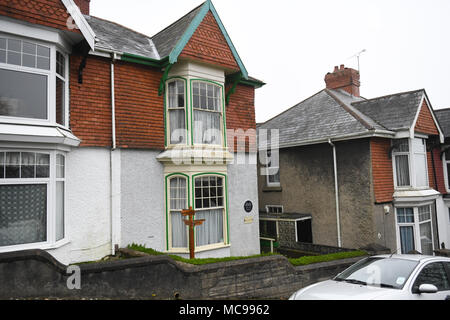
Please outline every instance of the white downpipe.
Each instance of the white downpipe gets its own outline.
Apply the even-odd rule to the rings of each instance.
[[[115,256],[115,245],[119,243],[117,243],[117,232],[118,234],[117,217],[118,212],[117,209],[117,197],[115,196],[117,185],[116,187],[117,180],[116,176],[117,166],[117,157],[115,154],[116,146],[116,136],[115,113],[115,81],[114,66],[116,55],[112,53],[111,68],[111,100],[112,116],[111,120],[112,126],[112,148],[110,154],[110,224],[111,250],[111,254]],[[120,203],[119,205],[119,213],[120,211]]]
[[[116,57],[114,53],[113,56],[111,64],[111,96],[112,116],[112,138],[113,148],[111,149],[115,150],[117,146],[116,143],[116,136],[115,109],[115,83],[114,64]]]
[[[336,148],[335,144],[332,143],[331,139],[328,139],[328,143],[332,146],[333,150],[333,154],[334,172],[335,192],[336,210],[337,231],[338,243],[338,247],[342,247],[341,237],[340,222],[340,216],[339,197],[338,184],[337,163],[337,159]]]

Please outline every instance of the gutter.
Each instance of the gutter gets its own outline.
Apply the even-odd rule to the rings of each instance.
[[[365,132],[355,133],[339,136],[334,137],[332,141],[342,141],[356,139],[369,138],[374,137],[389,138],[391,139],[395,137],[395,133],[391,131],[372,130],[369,132]],[[329,143],[330,138],[320,138],[318,139],[308,140],[286,143],[278,145],[280,149],[283,148],[297,147],[302,146],[318,144]],[[271,147],[268,145],[263,148],[258,149],[264,151]],[[259,128],[262,129],[271,130],[264,128]]]
[[[328,139],[328,143],[329,143],[333,150],[333,155],[334,173],[335,191],[336,211],[337,232],[337,237],[338,247],[342,247],[341,235],[340,222],[340,216],[339,197],[338,184],[337,163],[337,159],[336,148],[335,144],[330,140],[332,139]]]

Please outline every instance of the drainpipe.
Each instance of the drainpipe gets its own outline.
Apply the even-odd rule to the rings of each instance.
[[[115,108],[115,82],[114,65],[116,58],[116,54],[112,52],[111,57],[111,108],[112,116],[111,120],[112,128],[112,148],[110,154],[110,221],[111,253],[114,256],[116,252],[116,247],[117,228],[121,226],[117,226],[117,219],[116,215],[118,214],[117,207],[117,198],[113,195],[115,195],[117,186],[116,187],[117,179],[116,175],[117,167],[116,169],[117,164],[116,155],[114,154],[117,147],[116,141]],[[120,198],[120,192],[119,195]]]
[[[332,139],[328,139],[328,142],[333,149],[333,154],[334,172],[335,192],[336,209],[336,213],[337,229],[338,247],[342,247],[341,239],[340,220],[339,196],[338,187],[338,181],[337,166],[337,162],[336,147],[331,140]]]
[[[111,96],[112,116],[112,142],[113,146],[112,149],[115,150],[117,146],[116,143],[116,134],[115,113],[115,88],[114,83],[115,85],[114,65],[116,57],[115,53],[112,54],[111,69]]]

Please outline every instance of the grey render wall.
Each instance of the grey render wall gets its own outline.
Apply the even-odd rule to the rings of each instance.
[[[259,215],[257,183],[257,175],[256,154],[241,154],[242,160],[235,153],[235,159],[233,163],[228,166],[228,196],[229,212],[230,230],[231,256],[246,256],[260,253],[259,230]],[[247,200],[253,202],[253,210],[248,213],[244,210],[244,205]]]
[[[156,158],[160,151],[146,150],[133,150],[121,149],[121,204],[121,247],[125,247],[132,243],[137,243],[156,250],[164,251],[165,235],[164,196],[164,186],[163,165]]]
[[[265,205],[283,205],[285,212],[308,213],[312,215],[313,242],[317,244],[337,246],[337,236],[333,157],[332,148],[328,143],[308,146],[280,149],[280,171],[281,191],[273,190],[266,187],[266,177],[260,175],[258,182],[260,208],[265,208]],[[373,195],[371,181],[370,147],[368,138],[335,143],[337,150],[338,174],[341,224],[342,246],[348,248],[357,248],[375,241],[373,223]]]
[[[187,265],[173,260],[166,256],[154,256],[98,263],[80,265],[81,290],[68,290],[67,285],[67,266],[60,263],[45,251],[37,250],[24,251],[0,254],[0,299],[31,298],[62,298],[79,299],[83,298],[104,299],[173,299],[176,293],[182,299],[286,299],[295,291],[310,284],[333,277],[361,258],[355,258],[321,263],[307,266],[293,267],[284,256],[272,256],[232,261],[200,266]]]

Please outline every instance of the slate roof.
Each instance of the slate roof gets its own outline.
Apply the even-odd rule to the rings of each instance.
[[[343,94],[337,90],[330,90],[324,89],[311,97],[303,101],[272,119],[259,126],[259,130],[264,129],[279,129],[279,140],[280,146],[284,146],[292,144],[301,144],[330,138],[334,138],[357,133],[363,133],[368,132],[368,128],[344,108],[343,102],[335,99],[335,94]],[[353,97],[354,101],[359,101],[358,98]]]
[[[95,45],[96,47],[117,52],[123,52],[143,56],[154,59],[159,60],[160,58],[159,54],[151,38],[147,36],[125,27],[119,24],[92,16],[84,15],[87,21],[95,33],[97,41]]]
[[[201,9],[203,5],[203,3],[175,22],[158,33],[152,37],[152,39],[156,46],[161,58],[167,57],[183,35],[192,21]]]
[[[445,138],[450,138],[450,108],[446,108],[446,109],[433,110],[436,116],[442,130]]]
[[[353,106],[366,115],[387,129],[394,131],[402,129],[409,129],[413,124],[420,103],[425,91],[422,89],[419,90],[395,94],[372,99],[360,102],[352,103]]]
[[[354,136],[377,133],[394,137],[396,131],[409,128],[413,125],[421,100],[426,93],[423,89],[370,99],[352,96],[343,90],[335,90],[325,89],[266,122],[259,125],[257,129],[279,129],[279,147],[285,147],[325,142],[329,139],[343,139]],[[450,137],[450,108],[447,116],[448,126],[448,133]],[[265,136],[261,134],[259,143],[264,145]]]

